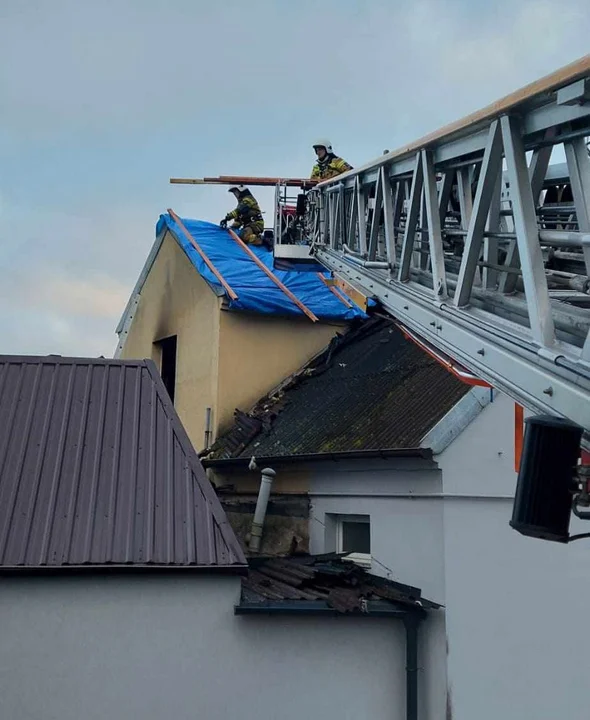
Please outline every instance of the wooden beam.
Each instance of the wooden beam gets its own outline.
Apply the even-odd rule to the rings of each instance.
[[[267,177],[241,176],[219,176],[215,177],[193,178],[170,178],[170,184],[215,185],[233,185],[260,186],[271,186],[282,185],[290,187],[311,188],[317,184],[317,180],[312,180],[308,178],[289,178]]]
[[[252,259],[256,264],[282,291],[304,314],[314,322],[318,322],[317,316],[302,303],[273,273],[256,255],[230,227],[228,231],[232,237]]]
[[[322,273],[316,273],[319,278],[329,289],[339,300],[345,304],[347,308],[352,308],[352,303],[334,287],[334,284],[329,281]]]
[[[359,291],[357,290],[345,280],[343,278],[336,276],[333,281],[333,284],[337,287],[354,303],[365,312],[367,311],[368,303],[368,298]]]
[[[211,261],[192,236],[188,231],[183,222],[173,210],[169,208],[167,211],[174,221],[179,227],[185,236],[191,243],[211,271],[219,281],[224,288],[231,300],[237,300],[238,296],[231,287],[225,280],[219,271],[215,267]]]

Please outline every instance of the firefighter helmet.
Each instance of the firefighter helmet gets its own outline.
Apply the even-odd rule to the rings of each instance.
[[[325,139],[321,139],[317,140],[313,145],[314,150],[315,149],[319,147],[324,147],[327,153],[332,153],[332,146],[330,140],[323,138]]]

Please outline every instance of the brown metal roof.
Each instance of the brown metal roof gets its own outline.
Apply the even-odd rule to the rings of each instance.
[[[1,569],[86,566],[110,566],[177,567],[239,570],[246,565],[245,557],[171,402],[153,362],[51,357],[0,357],[0,565]]]

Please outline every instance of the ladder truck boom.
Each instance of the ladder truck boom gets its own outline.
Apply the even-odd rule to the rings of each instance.
[[[589,55],[473,114],[396,151],[387,151],[375,161],[319,183],[300,178],[207,177],[200,179],[172,178],[172,184],[238,184],[275,187],[274,228],[263,231],[265,239],[272,238],[274,267],[282,269],[332,272],[333,291],[366,309],[371,298],[415,341],[469,383],[492,385],[515,400],[521,423],[523,406],[535,413],[527,421],[510,526],[524,535],[563,543],[590,537],[590,533],[570,534],[569,526],[572,513],[580,520],[590,520],[590,159],[587,142],[590,135],[590,59]]]
[[[590,161],[585,138],[590,135],[590,54],[478,112],[357,169],[321,183],[307,193],[304,223],[308,246],[281,243],[281,237],[275,237],[275,258],[312,257],[357,291],[376,299],[386,311],[425,341],[534,412],[562,416],[590,431],[590,296],[587,289],[590,272]],[[560,145],[567,163],[550,167],[551,154]]]

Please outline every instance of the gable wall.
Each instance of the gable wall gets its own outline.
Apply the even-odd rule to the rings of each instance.
[[[306,318],[289,318],[221,312],[220,323],[219,366],[219,388],[216,429],[220,433],[231,425],[235,408],[247,411],[262,397],[283,380],[298,370],[314,356],[327,346],[334,335],[346,327],[341,324],[314,323]]]
[[[178,335],[175,401],[175,407],[196,449],[201,449],[204,443],[206,407],[211,407],[215,410],[217,402],[217,354],[219,331],[219,309],[221,301],[198,274],[171,234],[166,233],[161,247],[142,289],[140,300],[121,355],[122,359],[131,358],[136,359],[151,358],[159,365],[159,354],[153,342],[171,335]]]
[[[121,354],[122,359],[152,358],[159,367],[159,353],[153,342],[171,335],[178,335],[175,406],[196,449],[201,450],[204,446],[206,407],[212,408],[211,443],[223,429],[231,424],[235,408],[247,411],[261,397],[302,366],[325,347],[336,333],[345,329],[345,324],[313,323],[306,318],[287,318],[228,312],[221,312],[222,301],[199,275],[172,235],[167,232],[141,291],[140,300]]]

